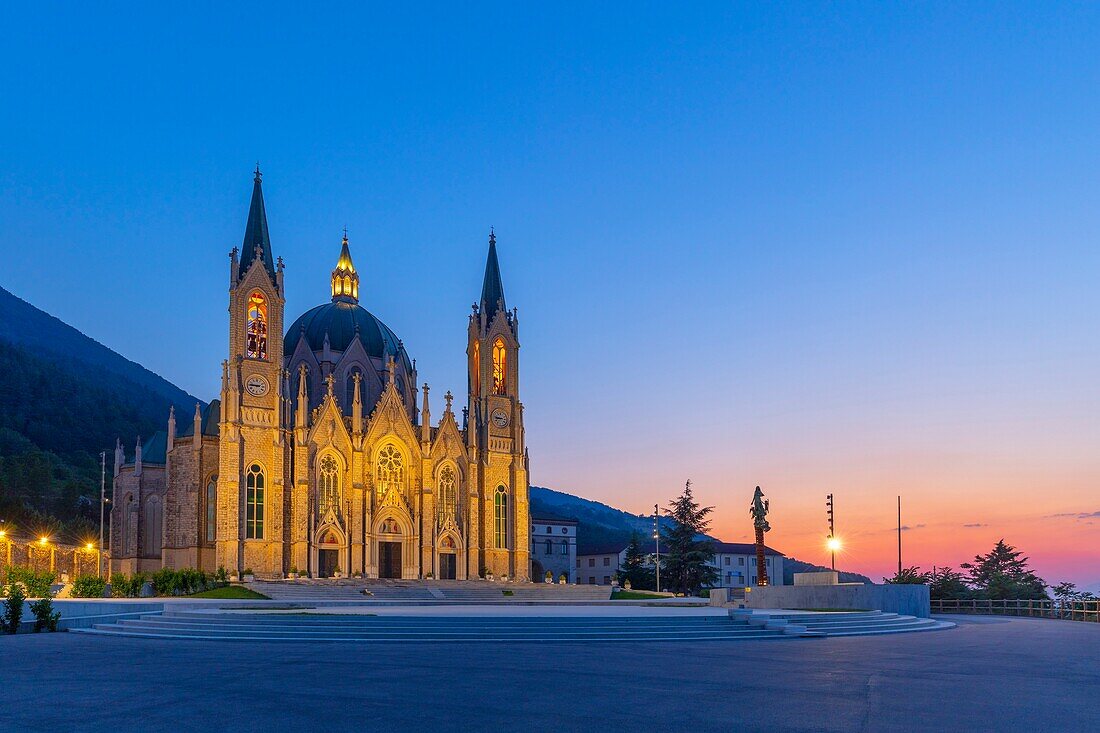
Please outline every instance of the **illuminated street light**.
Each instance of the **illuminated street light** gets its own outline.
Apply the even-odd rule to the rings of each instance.
[[[831,552],[835,552],[840,549],[841,545],[839,538],[833,537],[829,537],[827,540],[827,547]]]
[[[39,538],[39,544],[43,545],[47,545],[48,543],[49,538],[47,536],[43,536]]]
[[[93,545],[95,544],[90,542],[85,545],[85,549],[88,551],[93,551],[95,546]]]

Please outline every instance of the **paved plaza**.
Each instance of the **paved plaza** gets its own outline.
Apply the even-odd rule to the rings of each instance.
[[[869,637],[704,643],[570,644],[325,644],[168,641],[61,634],[0,637],[0,684],[6,699],[0,731],[349,731],[696,731],[1100,731],[1100,625],[1032,619],[951,617],[959,626],[949,631]]]

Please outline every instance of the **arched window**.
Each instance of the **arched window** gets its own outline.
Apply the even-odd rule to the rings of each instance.
[[[319,466],[319,503],[321,513],[325,512],[328,508],[339,509],[339,478],[338,474],[339,464],[333,456],[327,455],[321,459]]]
[[[246,354],[249,359],[267,359],[267,310],[266,301],[263,295],[258,291],[252,293],[249,297],[246,339],[247,343]]]
[[[507,549],[508,545],[507,496],[505,486],[499,486],[496,491],[495,500],[495,546],[499,549]]]
[[[569,555],[569,544],[567,540],[563,540],[561,544],[561,555]]]
[[[379,452],[377,464],[377,489],[379,498],[384,497],[387,491],[391,488],[398,491],[402,491],[404,487],[404,481],[403,460],[400,452],[392,445],[387,445]]]
[[[262,539],[264,534],[264,506],[265,478],[261,468],[258,464],[254,464],[249,467],[246,476],[246,539]]]
[[[472,392],[475,397],[480,396],[480,382],[481,372],[480,349],[480,341],[475,341],[473,345],[473,352],[471,374],[471,388]]]
[[[494,343],[492,356],[493,360],[493,386],[495,394],[506,394],[507,390],[507,354],[504,342],[501,338],[497,338]]]
[[[445,466],[440,473],[438,485],[439,517],[440,523],[449,518],[454,519],[457,515],[457,499],[455,473],[451,466]]]
[[[217,504],[216,499],[217,475],[211,476],[206,486],[205,497],[205,539],[207,543],[213,543],[216,539]]]
[[[553,553],[552,552],[553,544],[551,540],[545,540],[545,554],[549,555]]]
[[[142,530],[143,547],[141,555],[146,558],[159,557],[161,553],[162,522],[163,516],[161,500],[159,496],[153,495],[147,498],[143,509]]]
[[[355,386],[355,378],[358,374],[361,381],[363,372],[358,368],[353,368],[348,374],[346,382],[346,401],[344,404],[344,409],[345,413],[350,415],[352,406],[354,404]],[[362,401],[362,393],[360,397]]]

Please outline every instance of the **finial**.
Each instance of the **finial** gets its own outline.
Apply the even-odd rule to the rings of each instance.
[[[393,356],[389,355],[387,359],[388,381],[389,384],[393,384],[395,380],[395,370],[396,364]]]
[[[327,387],[327,395],[331,398],[334,394],[334,376],[330,373],[325,379]]]
[[[495,235],[495,229],[492,225],[491,228],[489,238],[490,245],[495,245],[496,240]]]
[[[343,231],[343,243],[346,244],[348,243],[348,235],[347,237],[348,230],[346,226],[344,226]]]
[[[449,412],[451,411],[453,396],[449,389],[444,396],[446,404],[446,411]]]
[[[254,182],[260,182],[262,178],[262,174],[260,170],[260,166],[259,161],[257,161],[255,170],[254,175]]]

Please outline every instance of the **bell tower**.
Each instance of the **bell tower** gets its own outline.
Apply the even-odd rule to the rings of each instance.
[[[477,447],[480,514],[482,520],[479,533],[483,543],[482,565],[498,576],[527,579],[529,575],[529,502],[528,465],[523,426],[523,405],[519,400],[518,317],[517,310],[507,311],[497,253],[495,232],[491,230],[481,297],[468,321],[468,355],[470,417],[468,428]]]
[[[285,421],[283,349],[283,261],[274,261],[268,230],[260,173],[257,165],[242,251],[235,248],[230,255],[228,360],[223,361],[218,489],[217,561],[232,574],[250,568],[256,575],[281,577],[283,570],[283,487],[289,475],[289,452]]]

